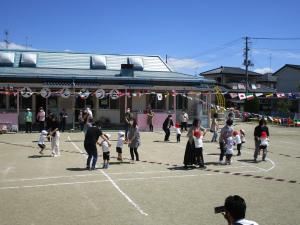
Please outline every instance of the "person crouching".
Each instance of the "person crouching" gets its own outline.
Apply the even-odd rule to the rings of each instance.
[[[45,139],[47,138],[48,132],[46,130],[42,130],[40,134],[39,140],[38,141],[38,145],[40,148],[39,154],[40,153],[42,156],[43,154],[43,152],[46,147],[45,144]]]

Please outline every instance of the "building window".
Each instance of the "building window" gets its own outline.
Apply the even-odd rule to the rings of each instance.
[[[151,95],[147,95],[147,105],[150,105],[151,107],[151,109],[161,110],[165,110],[165,105],[166,99],[163,93],[162,96],[162,100],[158,100],[157,95],[155,94],[149,94]]]
[[[1,109],[5,109],[6,107],[6,95],[4,94],[0,94],[0,107]]]
[[[187,98],[182,96],[183,95],[177,95],[176,97],[176,101],[177,109],[187,109],[188,104],[188,100]]]
[[[31,110],[32,106],[32,96],[28,98],[20,97],[21,103],[21,108],[24,109],[30,108]]]
[[[10,95],[9,98],[9,107],[12,109],[16,109],[17,107],[17,98],[19,97],[12,95]]]
[[[107,96],[102,99],[99,99],[99,108],[105,109],[109,109],[109,97]]]
[[[120,103],[119,98],[114,100],[112,99],[110,99],[110,109],[119,109],[120,108],[120,104],[118,103]]]
[[[99,108],[106,109],[120,109],[120,101],[119,97],[118,99],[113,99],[109,98],[109,96],[104,97],[106,98],[100,99],[99,100]]]

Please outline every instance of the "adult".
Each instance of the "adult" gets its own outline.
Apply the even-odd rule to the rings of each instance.
[[[189,164],[190,165],[196,164],[196,159],[195,150],[195,145],[193,135],[194,137],[194,132],[197,130],[203,132],[203,136],[205,135],[206,131],[206,129],[205,128],[201,126],[201,120],[200,120],[196,118],[193,121],[192,125],[189,129],[187,134],[188,140],[186,146],[184,157],[184,167],[187,168]]]
[[[63,133],[65,131],[67,118],[68,118],[68,115],[65,109],[61,109],[63,110],[60,112],[60,129]]]
[[[40,106],[39,111],[37,114],[37,121],[39,124],[39,130],[40,132],[45,129],[45,121],[46,115],[44,110],[42,106],[41,108]]]
[[[130,125],[128,133],[128,141],[129,145],[128,145],[130,149],[131,160],[134,160],[134,154],[136,158],[136,161],[139,161],[139,155],[137,150],[141,143],[139,130],[137,125],[137,121],[134,119],[133,118],[130,122]]]
[[[78,116],[78,120],[81,132],[82,130],[83,132],[84,122],[83,115],[83,111],[81,110],[80,109]]]
[[[91,108],[86,108],[83,113],[83,123],[84,121],[83,130],[83,131],[85,135],[88,129],[91,125],[91,121],[93,121],[93,115],[91,110],[89,109]]]
[[[127,111],[125,113],[125,118],[124,116],[125,122],[125,139],[127,140],[128,133],[130,125],[130,122],[133,118],[133,116],[131,112],[130,108],[127,108]]]
[[[109,141],[102,132],[99,121],[97,121],[92,125],[93,126],[88,128],[85,136],[84,143],[84,147],[88,155],[86,166],[86,169],[90,170],[94,170],[96,167],[97,160],[98,158],[98,154],[96,144],[99,144],[99,146],[101,142],[99,140],[100,136],[103,140],[105,140],[109,143],[109,147],[111,145]],[[92,164],[91,162],[92,160]]]
[[[261,135],[263,131],[266,132],[267,136],[268,139],[269,137],[269,130],[267,126],[266,120],[263,118],[259,120],[259,125],[255,127],[254,132],[255,147],[254,158],[254,162],[257,162],[257,157],[259,153],[260,139]],[[265,160],[267,152],[267,150],[266,149],[263,153],[262,159]]]
[[[181,130],[182,132],[184,128],[185,130],[186,132],[187,130],[187,125],[189,118],[188,114],[184,111],[182,111],[181,120]]]
[[[154,111],[153,113],[152,109],[150,109],[147,114],[147,123],[149,126],[149,131],[152,132],[153,132],[153,125]]]
[[[24,116],[25,123],[26,129],[26,133],[30,132],[31,134],[32,132],[32,113],[30,109],[31,108],[27,108],[25,113]]]
[[[218,116],[218,115],[219,114],[215,113],[214,112],[211,124],[210,130],[213,134],[213,136],[211,142],[217,142],[218,133],[219,125],[217,120]]]
[[[233,195],[235,196],[228,196],[225,200],[224,208],[225,208],[224,218],[225,218],[228,224],[229,225],[258,225],[256,222],[248,220],[245,219],[246,211],[246,204],[245,200],[241,197],[237,195]]]
[[[170,129],[173,125],[174,126],[173,120],[172,119],[172,115],[168,115],[163,124],[163,127],[162,127],[165,133],[165,136],[164,141],[169,141],[170,133]]]
[[[233,124],[233,120],[229,119],[227,119],[226,124],[221,130],[219,139],[220,153],[219,160],[219,164],[224,164],[223,159],[225,154],[226,148],[225,150],[225,145],[227,138],[233,135],[233,130],[232,126]]]
[[[59,123],[57,117],[53,115],[51,119],[50,127],[49,136],[51,136],[51,142],[52,156],[55,157],[60,156],[60,151],[59,144],[60,138],[59,127]]]

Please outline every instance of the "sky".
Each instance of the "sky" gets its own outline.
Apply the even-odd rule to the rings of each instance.
[[[253,38],[300,38],[300,11],[300,0],[253,0],[249,1],[235,0],[133,0],[122,1],[112,0],[107,1],[97,0],[44,0],[8,1],[0,0],[0,47],[5,47],[3,40],[5,39],[4,31],[9,30],[10,48],[32,48],[40,50],[81,52],[108,54],[130,54],[159,55],[165,60],[166,54],[168,58],[168,64],[176,71],[195,75],[208,70],[223,66],[243,67],[243,50],[245,46],[245,36],[251,37],[249,57],[253,64],[250,69],[259,72],[274,72],[286,64],[300,64],[300,40],[266,40]]]

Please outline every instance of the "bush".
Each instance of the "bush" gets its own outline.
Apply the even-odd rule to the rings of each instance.
[[[245,112],[258,113],[259,111],[259,99],[256,97],[252,98],[254,99],[248,100],[246,99],[244,103],[244,110]]]

